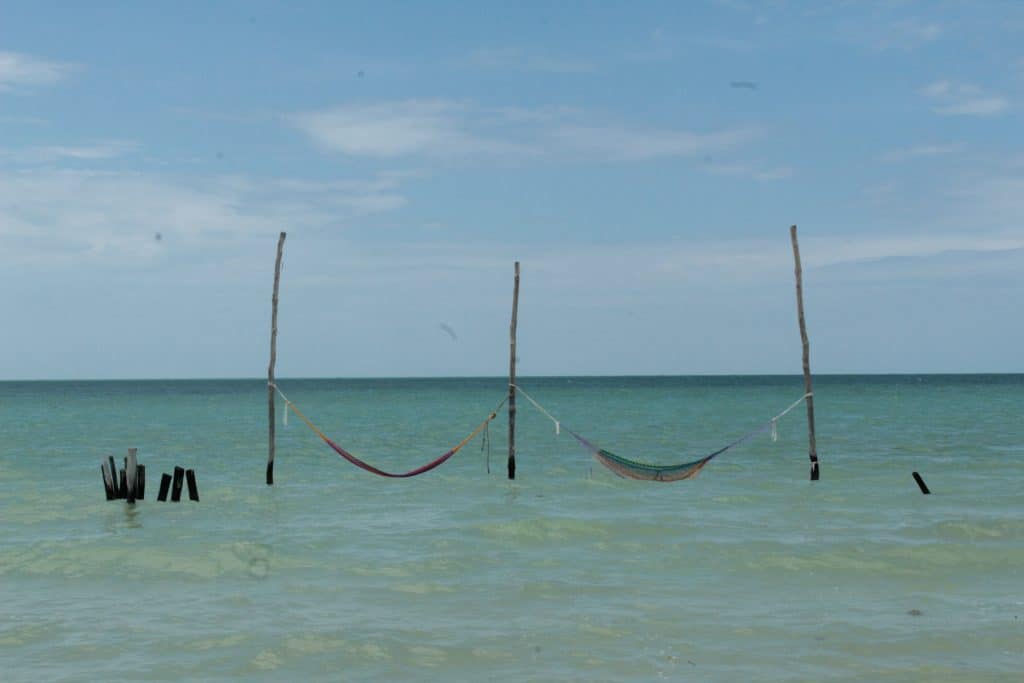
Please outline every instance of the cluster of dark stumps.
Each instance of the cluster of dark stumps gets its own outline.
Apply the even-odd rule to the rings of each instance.
[[[128,456],[124,460],[124,467],[118,471],[113,457],[110,456],[101,462],[101,470],[106,499],[108,501],[121,499],[130,504],[145,499],[145,466],[137,463],[137,449],[130,447]],[[180,502],[183,486],[187,483],[189,500],[199,502],[198,489],[194,470],[175,466],[172,475],[167,473],[162,474],[157,501],[166,503],[169,493],[171,502]]]

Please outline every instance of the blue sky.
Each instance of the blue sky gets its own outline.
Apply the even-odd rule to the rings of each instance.
[[[788,225],[799,224],[813,369],[818,372],[1024,372],[1024,134],[1024,4],[1015,2],[729,2],[700,3],[90,3],[3,3],[0,17],[0,378],[256,377],[265,373],[276,232],[288,231],[281,296],[278,373],[287,376],[499,375],[506,371],[512,263],[521,260],[520,351],[522,374],[799,373],[800,359]]]

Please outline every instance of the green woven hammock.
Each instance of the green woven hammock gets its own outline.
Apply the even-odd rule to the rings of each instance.
[[[577,433],[566,430],[604,466],[621,477],[638,480],[669,482],[684,480],[694,478],[710,460],[737,444],[738,442],[729,445],[705,457],[687,463],[668,465],[661,465],[642,462],[628,459],[598,447]]]
[[[638,480],[668,482],[692,479],[714,458],[762,432],[770,430],[774,441],[776,432],[776,422],[812,395],[807,393],[770,420],[721,448],[699,459],[679,464],[654,464],[628,459],[601,448],[571,429],[566,430],[604,466],[621,477]],[[513,387],[554,423],[556,434],[560,432],[561,422],[518,386]]]

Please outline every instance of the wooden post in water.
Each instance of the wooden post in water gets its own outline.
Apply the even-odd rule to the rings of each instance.
[[[197,502],[201,499],[199,499],[197,484],[194,469],[186,469],[185,474],[190,500]]]
[[[270,347],[270,358],[268,370],[268,424],[269,428],[268,461],[266,471],[266,482],[268,486],[273,485],[273,471],[275,451],[275,381],[276,347],[278,295],[283,251],[283,247],[287,234],[283,231],[279,235],[276,258],[272,300],[272,317]]]
[[[509,450],[508,461],[508,478],[514,481],[516,472],[515,453],[515,428],[516,406],[516,345],[517,315],[520,273],[520,263],[516,260],[514,270],[514,284],[512,314],[510,328],[510,367],[508,405],[509,410],[508,441]]]
[[[101,471],[104,484],[105,496],[107,501],[113,500],[117,498],[116,483],[114,477],[111,473],[109,464],[104,460],[101,464]]]
[[[797,234],[797,225],[792,225],[790,230],[795,266],[797,305],[799,326],[802,344],[802,360],[806,399],[808,421],[809,439],[810,481],[819,481],[819,466],[816,448],[812,383],[809,362],[809,343],[806,328],[803,302],[802,273]]]
[[[137,476],[137,448],[129,448],[125,464],[127,488],[126,499],[129,504],[134,504],[136,500]]]
[[[179,466],[175,466],[173,473],[173,480],[171,488],[171,502],[180,502],[180,498],[183,485],[185,472],[183,468]]]
[[[145,498],[145,466],[141,464],[137,465],[136,486],[136,500],[142,500]]]
[[[166,473],[162,473],[161,481],[157,500],[160,502],[166,502],[168,493],[172,483],[172,476]]]

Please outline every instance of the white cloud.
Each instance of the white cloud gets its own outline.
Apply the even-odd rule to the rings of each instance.
[[[561,127],[553,133],[553,140],[583,154],[596,156],[615,161],[637,161],[673,157],[687,157],[734,147],[752,138],[752,131],[742,129],[721,131],[704,134],[666,129],[631,129],[623,127],[571,125]]]
[[[26,54],[0,51],[0,92],[8,91],[20,87],[28,87],[53,84],[68,76],[76,67],[70,64],[43,60]]]
[[[754,136],[752,131],[740,129],[698,133],[682,130],[633,128],[620,125],[592,124],[580,113],[565,109],[484,108],[446,100],[413,100],[365,105],[350,105],[293,116],[293,122],[323,148],[349,155],[387,158],[414,155],[438,158],[478,156],[505,158],[543,157],[563,157],[618,161],[638,161],[671,157],[689,156],[739,145]]]
[[[445,100],[409,100],[377,104],[341,106],[326,110],[295,115],[293,122],[323,148],[349,155],[390,158],[406,155],[424,155],[442,157],[488,154],[521,153],[528,150],[519,145],[488,137],[471,129],[475,127],[470,108],[459,103]]]
[[[789,178],[795,173],[793,168],[786,166],[767,166],[760,162],[749,162],[712,163],[707,166],[707,170],[714,175],[744,176],[761,181],[771,181]]]
[[[986,94],[978,85],[940,80],[924,86],[920,91],[925,97],[936,100],[937,104],[932,111],[944,115],[993,116],[1003,113],[1009,109],[1010,104],[1008,100],[1002,96]]]
[[[586,73],[594,70],[594,66],[588,62],[568,58],[545,55],[518,48],[507,48],[501,49],[492,48],[478,50],[469,56],[468,63],[472,67],[519,71],[531,71],[561,74]]]
[[[928,158],[956,153],[963,149],[963,145],[958,143],[949,143],[947,144],[930,144],[918,145],[892,150],[883,155],[882,160],[888,162],[893,163],[911,160],[921,158]]]
[[[1009,102],[1003,97],[995,96],[969,99],[936,108],[936,112],[941,114],[950,115],[991,116],[1001,114],[1009,108]]]
[[[0,149],[0,158],[6,158],[17,162],[34,163],[45,163],[63,160],[92,161],[116,158],[126,155],[137,147],[134,143],[127,141],[106,141],[89,145],[71,146],[53,145],[32,147],[20,149]]]
[[[942,25],[934,21],[909,18],[875,17],[863,21],[848,22],[841,27],[841,34],[845,39],[875,51],[901,50],[906,51],[916,50],[940,39],[947,32]]]
[[[193,182],[169,179],[154,174],[49,169],[0,173],[0,263],[50,264],[88,260],[106,263],[147,263],[159,257],[168,244],[205,249],[253,235],[275,234],[281,228],[317,231],[335,227],[355,217],[401,208],[406,201],[399,191],[399,179],[384,177],[362,181],[310,182],[286,179],[265,181],[239,177],[202,178]],[[153,239],[158,232],[162,240]]]
[[[938,97],[946,95],[950,93],[953,87],[953,85],[948,81],[937,81],[925,86],[921,90],[922,94],[929,97]]]

